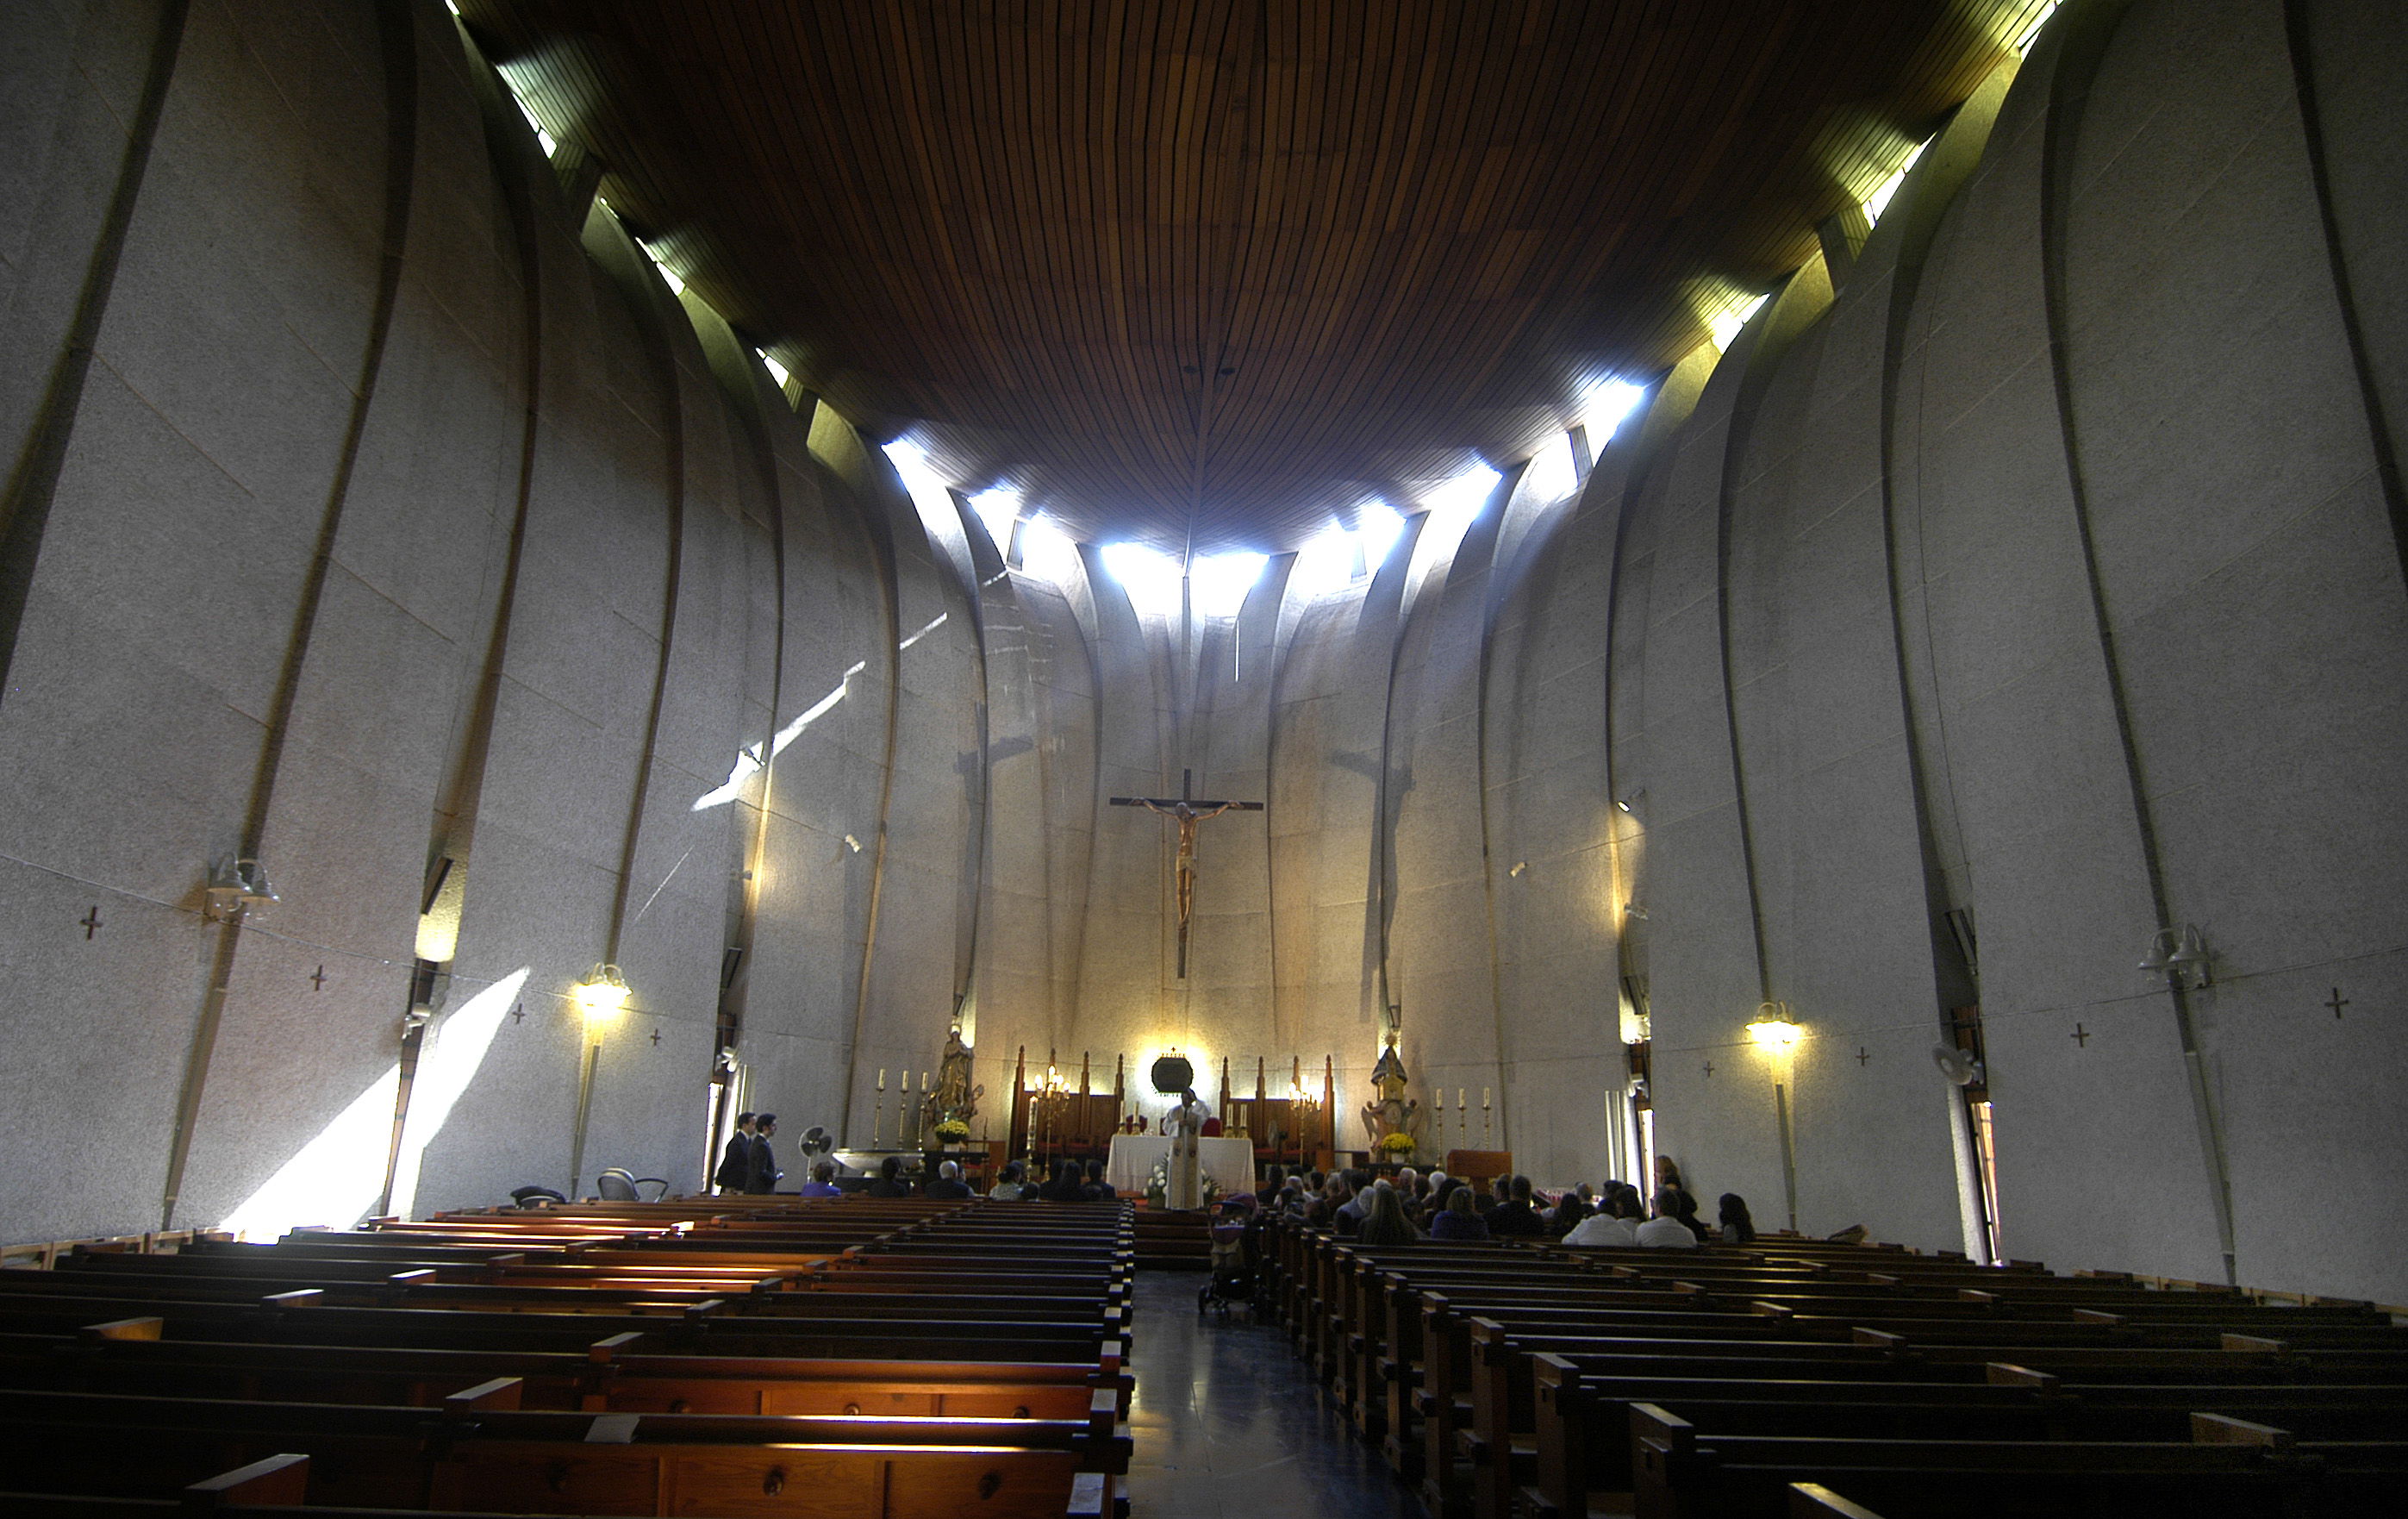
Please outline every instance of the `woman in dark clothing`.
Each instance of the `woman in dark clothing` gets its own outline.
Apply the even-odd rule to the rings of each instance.
[[[1430,1238],[1435,1240],[1484,1240],[1491,1238],[1487,1221],[1479,1214],[1474,1206],[1474,1192],[1469,1186],[1456,1186],[1449,1195],[1446,1207],[1430,1225]]]
[[[1719,1199],[1720,1237],[1722,1242],[1740,1244],[1751,1243],[1757,1236],[1748,1207],[1743,1198],[1735,1194],[1723,1194]]]
[[[1549,1233],[1558,1238],[1568,1234],[1588,1217],[1591,1211],[1587,1203],[1575,1193],[1566,1193],[1548,1219]]]
[[[1719,1237],[1715,1230],[1698,1218],[1696,1199],[1684,1189],[1677,1192],[1679,1210],[1673,1216],[1695,1235],[1700,1243],[1715,1242]]]
[[[882,1163],[880,1175],[867,1189],[867,1196],[876,1198],[898,1198],[911,1196],[910,1183],[903,1178],[904,1160],[900,1155],[888,1154]]]

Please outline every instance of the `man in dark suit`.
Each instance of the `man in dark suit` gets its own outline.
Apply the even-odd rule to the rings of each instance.
[[[756,1116],[751,1148],[752,1172],[744,1190],[751,1194],[773,1194],[782,1174],[774,1160],[770,1140],[774,1133],[776,1119],[774,1114],[764,1113]]]
[[[713,1180],[723,1195],[748,1192],[752,1166],[752,1139],[755,1126],[755,1114],[746,1111],[737,1116],[734,1133],[728,1142],[722,1161],[714,1173]]]

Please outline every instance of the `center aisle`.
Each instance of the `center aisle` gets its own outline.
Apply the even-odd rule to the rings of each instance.
[[[1142,1271],[1137,1277],[1130,1490],[1132,1519],[1426,1519],[1423,1505],[1393,1476],[1375,1448],[1358,1440],[1325,1401],[1276,1327],[1247,1323],[1241,1311],[1199,1318],[1195,1308],[1203,1272]]]

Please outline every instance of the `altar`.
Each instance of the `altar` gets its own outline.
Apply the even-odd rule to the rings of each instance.
[[[1153,1168],[1168,1156],[1172,1139],[1157,1134],[1122,1134],[1111,1139],[1106,1180],[1123,1197],[1142,1197]],[[1200,1170],[1213,1178],[1224,1195],[1254,1190],[1253,1143],[1243,1137],[1209,1137],[1197,1139]]]

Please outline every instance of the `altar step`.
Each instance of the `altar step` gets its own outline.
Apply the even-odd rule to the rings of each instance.
[[[1210,1268],[1210,1214],[1205,1211],[1158,1210],[1141,1204],[1134,1211],[1136,1263],[1140,1269],[1206,1270]]]

